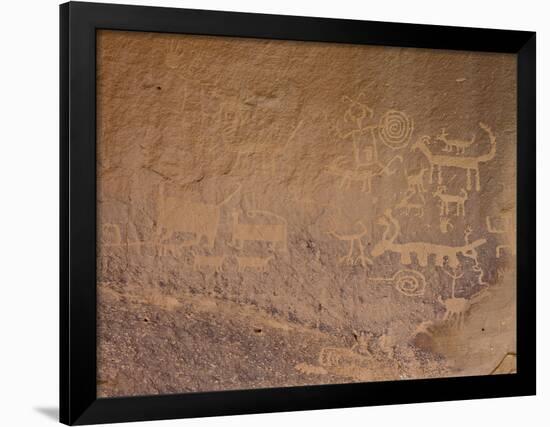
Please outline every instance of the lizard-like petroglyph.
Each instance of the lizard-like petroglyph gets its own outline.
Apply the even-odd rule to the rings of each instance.
[[[412,265],[412,254],[416,255],[420,266],[427,266],[430,255],[435,255],[435,265],[439,266],[443,266],[446,257],[449,265],[453,268],[459,265],[458,253],[466,254],[470,253],[478,247],[486,243],[486,239],[479,239],[473,242],[465,244],[461,246],[452,246],[423,242],[413,242],[401,243],[395,242],[400,233],[400,226],[397,220],[393,217],[390,209],[387,209],[384,216],[380,218],[378,223],[385,227],[381,241],[375,244],[371,252],[372,257],[377,257],[388,251],[400,254],[400,262],[405,265]],[[393,226],[393,233],[391,230]]]

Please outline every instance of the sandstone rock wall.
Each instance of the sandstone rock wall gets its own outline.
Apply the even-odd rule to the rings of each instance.
[[[515,370],[515,264],[516,58],[512,55],[334,44],[105,31],[98,33],[98,394],[115,396],[500,373]]]

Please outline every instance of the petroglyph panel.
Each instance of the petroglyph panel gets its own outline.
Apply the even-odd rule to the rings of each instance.
[[[100,31],[98,35],[97,169],[98,225],[98,396],[107,397],[440,377],[512,373],[516,370],[515,301],[516,243],[516,59],[513,55],[198,36]]]

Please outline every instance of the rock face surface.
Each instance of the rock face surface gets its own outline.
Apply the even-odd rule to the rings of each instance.
[[[98,285],[98,395],[104,397],[508,373],[515,372],[516,59],[513,55],[384,47],[108,31],[98,32]]]

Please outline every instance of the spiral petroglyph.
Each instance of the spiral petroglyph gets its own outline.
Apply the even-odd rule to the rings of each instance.
[[[396,273],[393,278],[393,282],[396,289],[400,292],[408,296],[420,296],[424,294],[426,283],[425,277],[421,273],[417,271],[407,269],[405,270],[401,270]]]
[[[395,110],[390,110],[384,114],[380,120],[379,129],[380,136],[385,145],[393,149],[399,149],[405,147],[409,141],[413,131],[413,121],[408,115],[403,112]]]
[[[97,30],[97,135],[96,208],[97,396],[103,398],[192,393],[473,376],[515,372],[518,269],[517,236],[517,57],[506,54],[402,48],[353,44],[229,38],[201,35]]]

